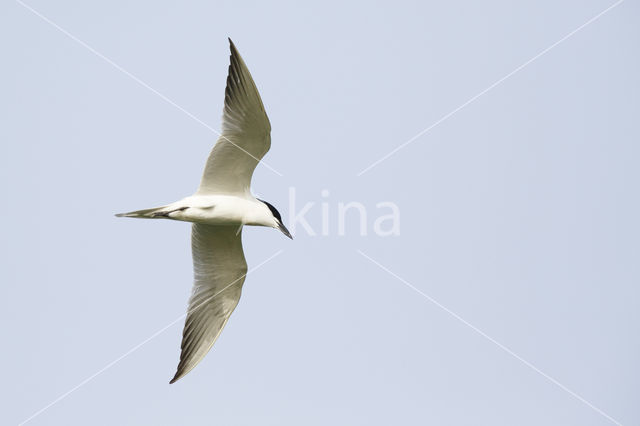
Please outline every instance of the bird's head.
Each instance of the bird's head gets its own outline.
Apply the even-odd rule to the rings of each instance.
[[[261,201],[268,208],[273,219],[273,223],[272,227],[280,230],[284,234],[291,239],[293,239],[293,237],[285,226],[282,221],[281,215],[275,207],[271,204],[263,200],[259,199],[257,200]]]

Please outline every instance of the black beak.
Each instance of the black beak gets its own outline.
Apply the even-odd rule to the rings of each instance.
[[[281,221],[278,221],[277,229],[278,229],[285,235],[289,238],[293,240],[293,238],[289,231],[288,230]]]

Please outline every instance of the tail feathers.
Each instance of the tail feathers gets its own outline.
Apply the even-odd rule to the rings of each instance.
[[[166,207],[164,205],[163,207],[159,207],[148,209],[139,210],[126,213],[115,214],[116,217],[121,217],[144,218],[154,218],[158,217],[157,213]]]

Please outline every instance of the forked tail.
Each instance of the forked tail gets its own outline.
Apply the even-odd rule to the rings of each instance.
[[[116,214],[115,217],[121,217],[144,218],[157,218],[163,215],[161,213],[166,206],[161,206],[163,207],[159,207],[148,209],[139,210],[125,213]]]

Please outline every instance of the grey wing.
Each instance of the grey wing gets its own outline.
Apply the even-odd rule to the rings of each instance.
[[[222,123],[222,134],[213,148],[208,158],[198,192],[202,194],[220,193],[233,194],[246,193],[249,189],[254,169],[270,148],[270,133],[271,127],[258,91],[249,71],[232,41],[229,39],[231,54],[225,96],[224,109]]]
[[[173,383],[185,375],[202,360],[217,339],[239,301],[247,269],[241,241],[241,234],[236,226],[216,226],[200,224],[192,224],[192,249],[195,281],[184,326],[180,359],[176,374],[169,383]]]

